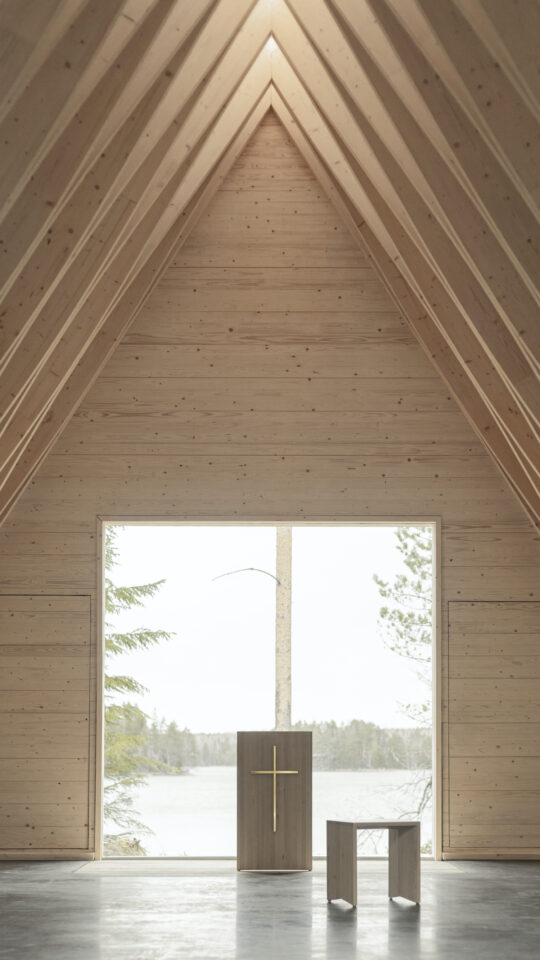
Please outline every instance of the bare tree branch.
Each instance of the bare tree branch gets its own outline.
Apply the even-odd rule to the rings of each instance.
[[[250,572],[248,571],[260,572],[272,578],[280,585],[280,580],[273,574],[268,571],[259,568],[251,567],[241,568],[240,569],[226,572],[211,579],[214,581],[222,578],[228,576],[243,572]]]

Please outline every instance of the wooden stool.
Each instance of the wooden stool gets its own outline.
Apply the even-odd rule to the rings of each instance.
[[[380,821],[358,822],[334,821],[328,820],[327,825],[327,900],[344,899],[355,907],[357,903],[357,830],[362,829],[389,829],[389,874],[388,893],[389,899],[400,896],[420,904],[420,821]]]

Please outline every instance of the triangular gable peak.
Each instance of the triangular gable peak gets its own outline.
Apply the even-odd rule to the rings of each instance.
[[[347,0],[200,1],[186,5],[171,3],[106,3],[98,14],[77,8],[74,21],[60,7],[45,25],[32,4],[14,19],[6,6],[6,33],[12,38],[0,125],[7,163],[1,187],[4,282],[1,311],[3,320],[1,518],[7,515],[95,377],[233,158],[271,103],[338,201],[411,325],[530,516],[538,518],[536,279],[533,130],[534,80],[527,57],[515,54],[528,46],[527,23],[510,28],[499,11],[481,12],[460,1],[435,5],[413,0],[397,5],[389,0],[352,3]],[[475,76],[464,68],[474,62]]]

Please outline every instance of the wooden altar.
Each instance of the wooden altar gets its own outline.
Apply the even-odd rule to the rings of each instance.
[[[277,732],[252,732],[237,733],[237,870],[312,870],[312,732],[281,731]]]

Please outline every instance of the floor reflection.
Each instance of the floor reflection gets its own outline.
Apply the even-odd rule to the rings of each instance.
[[[270,874],[243,872],[238,875],[236,902],[236,960],[254,960],[262,955],[261,948],[264,944],[264,956],[272,957],[276,960],[312,960],[312,875],[304,873]]]
[[[359,956],[357,948],[358,934],[357,909],[343,902],[337,903],[327,903],[326,932],[326,955],[330,957],[339,957],[345,960]]]

